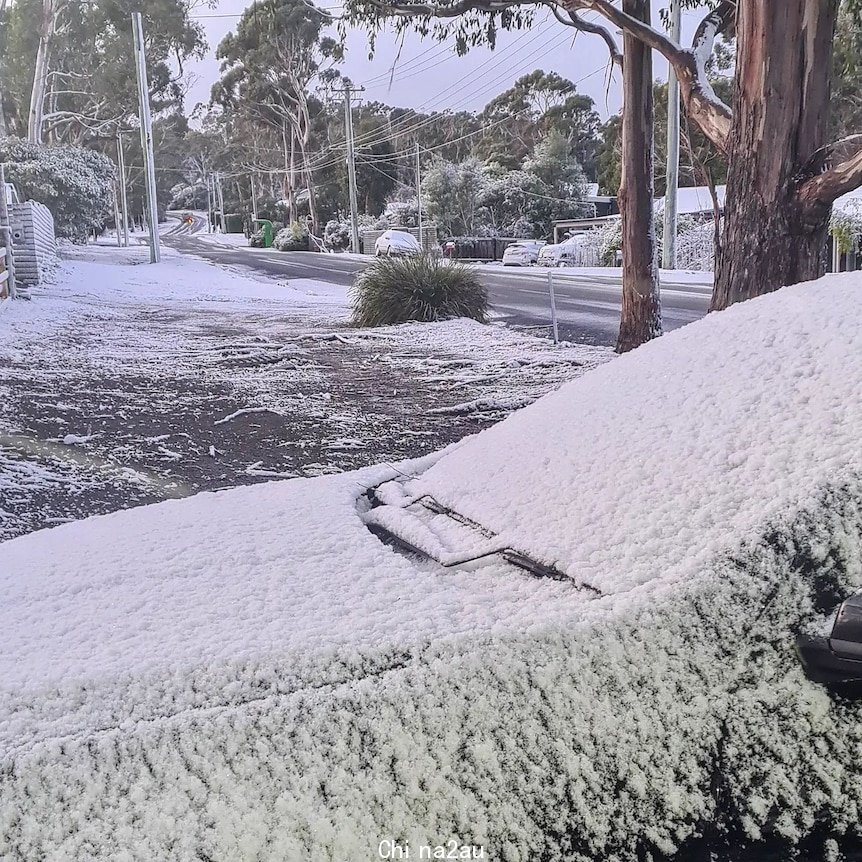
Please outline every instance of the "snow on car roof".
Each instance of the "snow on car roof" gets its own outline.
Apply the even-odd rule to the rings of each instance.
[[[852,273],[783,289],[777,294],[742,303],[663,337],[568,384],[448,454],[408,487],[411,494],[427,494],[501,535],[510,545],[608,593],[620,592],[657,578],[678,579],[694,574],[706,561],[752,535],[772,516],[808,497],[822,481],[862,468],[862,398],[859,387],[862,380],[862,273]]]

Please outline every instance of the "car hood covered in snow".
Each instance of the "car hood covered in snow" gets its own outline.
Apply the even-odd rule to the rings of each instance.
[[[500,535],[510,545],[606,593],[617,593],[657,580],[676,582],[695,574],[710,559],[760,535],[764,523],[806,501],[818,487],[862,470],[862,331],[859,308],[862,280],[856,275],[783,290],[780,295],[741,304],[595,370],[457,448],[404,488],[411,497],[428,495]]]
[[[414,847],[452,840],[483,848],[488,859],[631,859],[672,854],[723,833],[745,842],[857,841],[862,787],[857,754],[862,737],[859,711],[806,682],[793,656],[792,632],[862,585],[862,282],[847,275],[789,288],[703,320],[599,368],[489,430],[426,460],[330,477],[266,484],[126,511],[26,536],[0,545],[0,859],[75,859],[354,860],[379,858],[380,841],[399,840]],[[393,504],[427,494],[567,575],[562,581],[533,578],[498,561],[448,570],[396,553],[365,529],[366,490],[398,481]]]

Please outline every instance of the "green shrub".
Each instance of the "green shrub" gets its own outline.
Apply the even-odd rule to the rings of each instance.
[[[88,149],[69,146],[44,146],[13,138],[5,138],[0,143],[0,162],[5,162],[7,182],[14,183],[25,200],[35,200],[47,206],[54,218],[56,235],[84,245],[92,231],[100,232],[113,216],[113,185],[116,175],[112,162],[103,155]]]
[[[306,225],[299,221],[294,221],[289,226],[279,230],[274,239],[274,247],[280,251],[308,251],[308,229]]]
[[[459,317],[467,317],[485,323],[487,308],[487,292],[480,282],[474,269],[459,263],[448,262],[426,255],[416,255],[400,258],[376,258],[355,280],[352,292],[354,324],[360,326],[377,326],[412,321],[434,321]]]

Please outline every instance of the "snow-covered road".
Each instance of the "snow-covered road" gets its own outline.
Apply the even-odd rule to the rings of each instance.
[[[297,475],[314,475],[419,455],[480,429],[608,356],[607,351],[578,347],[555,347],[545,340],[467,321],[366,330],[349,329],[346,289],[307,280],[259,282],[195,259],[170,254],[156,267],[142,265],[144,250],[90,247],[71,252],[53,285],[34,292],[34,301],[15,304],[0,320],[0,540],[65,521],[175,496]]]

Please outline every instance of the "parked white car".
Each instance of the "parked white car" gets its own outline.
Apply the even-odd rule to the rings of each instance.
[[[391,229],[384,232],[375,242],[375,256],[402,256],[418,254],[422,251],[417,238],[405,231]]]
[[[577,234],[567,239],[562,243],[546,245],[540,250],[538,257],[538,265],[543,266],[553,267],[572,266],[595,266],[599,264],[598,256],[592,248],[588,250],[585,242],[586,234]]]
[[[508,246],[504,251],[502,259],[503,266],[527,266],[535,264],[537,261],[542,247],[546,245],[545,241],[531,240],[522,240]]]

